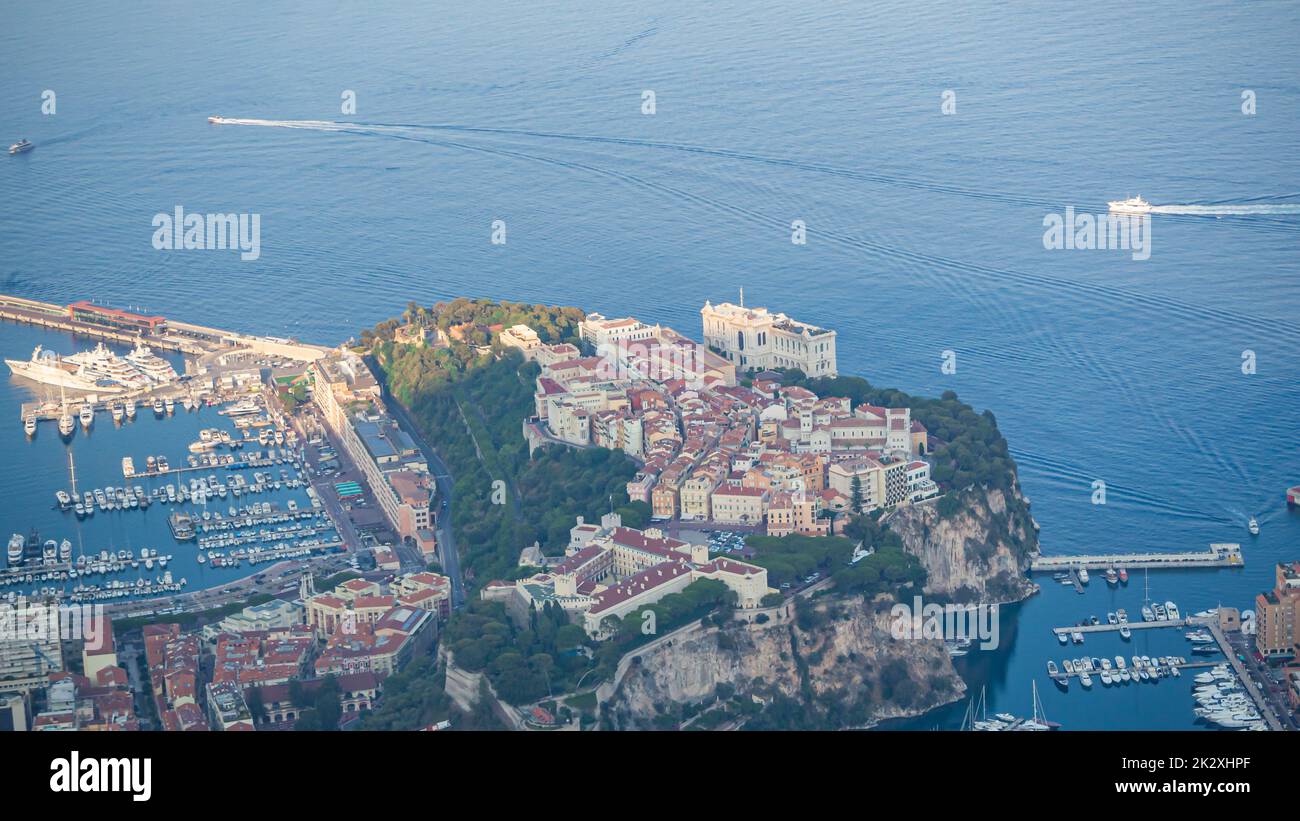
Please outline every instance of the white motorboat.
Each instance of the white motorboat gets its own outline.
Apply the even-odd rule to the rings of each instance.
[[[1139,195],[1134,197],[1128,198],[1121,200],[1108,202],[1108,207],[1111,212],[1127,214],[1145,214],[1151,212],[1151,204],[1143,199]]]

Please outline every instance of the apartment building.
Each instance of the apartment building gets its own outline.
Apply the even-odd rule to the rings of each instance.
[[[1300,561],[1287,563],[1278,563],[1275,567],[1275,588],[1260,594],[1256,597],[1256,644],[1258,652],[1267,659],[1274,660],[1295,659],[1300,648]]]

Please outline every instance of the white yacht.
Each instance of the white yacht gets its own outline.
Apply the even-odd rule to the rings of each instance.
[[[20,534],[14,533],[8,543],[7,555],[9,565],[13,566],[22,560],[25,546],[25,537]]]
[[[24,419],[24,430],[26,435],[30,437],[36,433],[37,427],[37,422],[35,414],[28,414]]]
[[[75,421],[71,414],[65,410],[59,418],[58,427],[59,431],[62,436],[67,437],[71,436],[75,429]]]
[[[93,406],[88,402],[81,404],[79,415],[80,422],[83,428],[89,429],[93,423],[94,419],[94,413]]]
[[[1086,585],[1089,583],[1089,575],[1086,567],[1080,567],[1078,571],[1078,575],[1080,583]]]
[[[59,556],[61,561],[66,562],[70,561],[72,556],[72,544],[68,539],[64,539],[60,544],[59,549]]]
[[[45,350],[39,344],[34,350],[29,361],[5,360],[6,364],[14,374],[44,384],[55,385],[76,390],[91,391],[105,389],[97,384],[94,378],[83,375],[78,365],[62,357],[55,351]]]
[[[133,366],[146,377],[156,384],[169,384],[178,378],[176,371],[168,361],[154,354],[151,348],[141,342],[137,341],[136,347],[125,356],[126,361]]]
[[[1109,211],[1117,213],[1134,214],[1145,214],[1151,212],[1151,204],[1142,199],[1140,195],[1122,200],[1108,202]]]
[[[161,416],[164,412],[164,404],[162,398],[155,397],[152,401],[152,409],[156,415]]]
[[[108,348],[104,343],[100,341],[94,349],[65,357],[64,363],[77,365],[81,376],[95,381],[98,390],[144,389],[150,386],[149,379],[134,365]]]
[[[1168,620],[1180,620],[1180,612],[1176,604],[1170,600],[1165,603],[1165,609]]]
[[[123,421],[125,414],[124,406],[119,402],[114,402],[111,407],[111,414],[114,422],[119,423]]]
[[[127,399],[125,405],[125,414],[127,419],[135,419],[137,407],[134,399]]]
[[[1248,525],[1248,529],[1251,535],[1258,535],[1260,531],[1259,525],[1255,517],[1252,516],[1249,521]]]
[[[169,415],[173,414],[175,406],[174,401],[171,397],[167,397],[164,401],[165,412]]]

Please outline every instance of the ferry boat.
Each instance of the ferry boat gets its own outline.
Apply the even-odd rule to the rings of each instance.
[[[1139,195],[1134,197],[1121,200],[1108,202],[1108,207],[1111,212],[1129,214],[1145,214],[1151,212],[1151,207],[1150,203],[1144,200]]]
[[[89,429],[93,423],[94,419],[94,413],[93,406],[89,403],[83,403],[80,408],[79,417],[82,428]]]
[[[14,155],[30,151],[35,145],[25,138],[18,141],[18,142],[9,146],[9,154]]]
[[[22,560],[26,542],[25,537],[20,534],[14,533],[8,543],[7,552],[8,562],[10,566],[16,565]]]
[[[137,407],[135,402],[132,398],[125,401],[125,415],[128,420],[133,420],[136,415]]]
[[[1258,535],[1260,531],[1260,527],[1255,517],[1252,516],[1249,521],[1248,526],[1249,533],[1253,536]]]

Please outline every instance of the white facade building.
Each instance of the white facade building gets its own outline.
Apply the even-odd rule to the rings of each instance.
[[[837,375],[836,352],[836,332],[794,320],[781,313],[772,313],[764,308],[751,308],[724,303],[715,306],[707,302],[701,310],[706,345],[719,352],[741,370],[761,370],[769,368],[798,368],[810,377],[833,377]]]

